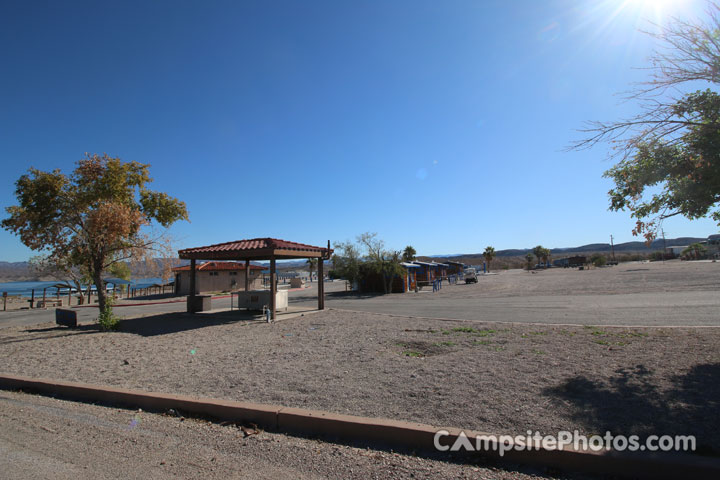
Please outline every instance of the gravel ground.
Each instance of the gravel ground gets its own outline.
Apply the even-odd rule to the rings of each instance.
[[[202,420],[83,404],[14,392],[0,392],[0,468],[4,478],[23,479],[50,478],[56,479],[161,478],[197,478],[214,479],[237,478],[260,479],[372,478],[379,479],[414,478],[456,478],[519,479],[548,478],[530,470],[501,470],[491,466],[471,465],[384,451],[328,443],[274,433],[250,430],[245,432],[236,425],[220,425]]]
[[[686,261],[675,260],[664,262],[630,262],[611,267],[591,268],[586,270],[555,268],[528,272],[523,270],[492,271],[498,275],[480,275],[478,284],[480,288],[472,289],[468,292],[449,289],[444,289],[439,293],[466,298],[510,296],[568,296],[590,294],[619,294],[665,292],[704,291],[718,291],[720,287],[720,262],[702,261]]]
[[[340,309],[417,317],[440,318],[493,322],[592,325],[623,325],[639,327],[690,326],[720,326],[720,294],[720,263],[668,261],[664,263],[637,263],[580,271],[576,269],[554,269],[532,272],[513,270],[480,276],[477,284],[446,285],[437,293],[425,288],[420,294],[362,295],[333,292],[328,293],[327,306]],[[303,296],[295,295],[289,300],[294,304],[310,305],[311,301],[304,292]]]
[[[166,392],[320,409],[342,413],[392,418],[516,435],[533,429],[545,434],[576,429],[584,433],[649,434],[694,434],[704,450],[720,444],[720,404],[720,328],[633,328],[536,326],[422,319],[330,310],[273,324],[234,322],[228,314],[189,315],[173,314],[126,320],[118,333],[100,333],[90,325],[74,331],[47,326],[0,329],[0,368],[2,372]]]

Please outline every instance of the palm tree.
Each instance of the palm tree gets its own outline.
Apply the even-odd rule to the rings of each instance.
[[[487,246],[483,254],[483,256],[487,264],[487,270],[489,273],[490,269],[490,265],[491,261],[495,258],[496,255],[494,247],[490,246]]]
[[[533,254],[531,253],[527,253],[526,258],[527,265],[527,269],[530,270],[532,268]]]
[[[692,258],[697,260],[705,256],[707,250],[702,244],[698,243],[693,243],[681,252],[681,255]]]
[[[534,247],[532,251],[536,258],[538,263],[542,263],[543,259],[544,256],[546,259],[549,254],[549,250],[546,249],[540,245],[539,245],[535,247]]]
[[[319,259],[315,258],[309,258],[307,261],[308,269],[310,273],[309,278],[310,276],[310,282],[312,282],[312,277],[313,271],[317,265]]]
[[[542,257],[543,263],[544,263],[546,267],[551,257],[551,253],[550,249],[544,248],[543,250]]]
[[[411,262],[415,260],[416,254],[416,250],[411,246],[407,246],[404,250],[402,254],[402,261],[407,262]]]

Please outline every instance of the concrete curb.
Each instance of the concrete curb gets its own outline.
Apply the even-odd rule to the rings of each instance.
[[[449,433],[441,438],[441,445],[452,445],[463,432],[474,445],[474,436],[490,434],[452,428],[441,429],[430,425],[394,420],[363,417],[279,406],[140,391],[47,379],[34,379],[20,376],[0,374],[0,389],[13,390],[19,389],[76,400],[121,405],[153,411],[165,411],[172,409],[212,417],[219,420],[256,424],[264,428],[304,435],[322,435],[346,441],[377,442],[385,445],[438,453],[434,446],[434,435],[439,430],[445,430]],[[600,474],[609,474],[637,478],[671,479],[678,478],[720,478],[720,459],[686,454],[649,453],[591,452],[568,450],[549,450],[536,444],[532,450],[506,451],[503,458],[494,450],[482,450],[481,455],[523,464],[552,467],[564,470]]]

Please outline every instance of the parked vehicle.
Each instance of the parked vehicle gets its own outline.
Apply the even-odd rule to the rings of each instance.
[[[476,269],[474,268],[469,268],[464,270],[464,279],[466,284],[471,283],[477,283],[477,276]]]

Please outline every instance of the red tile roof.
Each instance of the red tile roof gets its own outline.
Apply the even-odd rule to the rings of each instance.
[[[236,253],[241,254],[256,251],[266,251],[279,249],[302,252],[315,252],[329,254],[333,250],[324,247],[320,247],[278,239],[270,238],[257,238],[253,239],[241,240],[207,246],[184,249],[178,252],[181,258],[185,255],[190,255],[196,257],[200,254],[231,254]]]
[[[227,271],[244,270],[246,264],[238,262],[207,262],[197,265],[196,270],[201,271]],[[190,265],[182,266],[171,269],[175,272],[182,271],[190,271]],[[250,264],[250,270],[264,270],[265,267]]]

